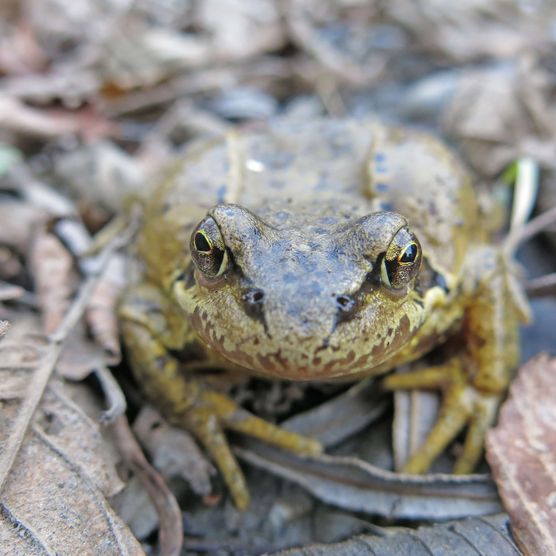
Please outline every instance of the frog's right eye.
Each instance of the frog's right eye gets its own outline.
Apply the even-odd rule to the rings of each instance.
[[[192,258],[197,268],[207,277],[214,278],[221,276],[226,271],[228,264],[228,254],[220,231],[215,221],[212,217],[207,217],[199,224],[192,234],[190,244]]]
[[[422,254],[420,245],[416,236],[405,227],[402,227],[395,235],[387,249],[381,262],[381,278],[384,285],[393,290],[400,290],[406,287],[417,274],[421,265]]]

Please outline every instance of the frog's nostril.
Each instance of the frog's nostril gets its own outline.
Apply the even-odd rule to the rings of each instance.
[[[244,294],[244,299],[248,304],[253,305],[259,305],[263,303],[264,297],[264,292],[260,289],[256,288],[251,290],[250,290]]]
[[[339,310],[344,313],[348,313],[352,311],[355,306],[355,302],[354,298],[348,295],[345,294],[336,296],[336,303]]]

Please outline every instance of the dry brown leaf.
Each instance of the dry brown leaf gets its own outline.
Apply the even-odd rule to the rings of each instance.
[[[290,0],[284,10],[285,15],[292,41],[309,54],[330,74],[335,75],[338,81],[356,88],[360,88],[371,85],[381,77],[387,61],[380,55],[371,56],[363,61],[358,60],[353,56],[345,52],[324,37],[312,17],[314,12],[318,10],[320,2],[310,2],[298,0]]]
[[[85,323],[78,323],[70,333],[70,340],[64,346],[58,366],[58,372],[66,378],[73,380],[82,380],[95,368],[109,364],[116,364],[121,359],[115,308],[121,291],[125,283],[123,261],[114,255],[97,283],[87,307],[85,316],[91,332],[98,345],[88,340]],[[43,320],[44,331],[47,335],[58,326],[65,313],[76,286],[77,277],[72,257],[58,236],[43,229],[36,236],[31,245],[29,261],[31,272],[35,281],[37,297]],[[56,233],[63,236],[65,245],[70,245],[75,254],[81,253],[91,245],[91,239],[87,232],[79,222],[62,219],[57,223]],[[85,271],[93,261],[83,258],[81,265]]]
[[[148,451],[155,466],[165,477],[170,478],[180,476],[189,483],[193,491],[200,495],[208,495],[211,491],[210,476],[214,474],[214,468],[202,453],[193,439],[187,432],[182,429],[169,426],[153,408],[147,405],[141,411],[134,423],[133,429],[138,438]]]
[[[487,443],[487,457],[505,507],[511,517],[512,529],[519,545],[525,554],[538,556],[556,554],[556,447],[556,407],[554,403],[556,396],[556,358],[549,359],[548,355],[541,355],[524,365],[511,386],[509,398],[502,408],[498,425],[489,432]]]
[[[217,62],[241,60],[261,53],[277,50],[285,45],[287,39],[282,23],[277,3],[273,0],[243,0],[239,3],[235,0],[205,0],[198,4],[197,20],[199,25],[206,30],[211,38],[210,50]]]
[[[144,176],[137,161],[115,144],[107,140],[96,142],[87,146],[81,146],[57,158],[55,169],[56,173],[71,189],[73,198],[78,198],[81,206],[88,203],[104,207],[113,212],[117,212],[122,209],[124,199],[137,192],[144,183]]]
[[[54,69],[50,72],[16,77],[4,78],[2,86],[4,93],[12,97],[27,101],[42,103],[56,99],[61,99],[65,105],[72,106],[79,105],[98,91],[101,86],[100,76],[89,68],[66,66],[62,69]]]
[[[99,277],[116,249],[129,239],[129,232],[117,237],[102,251],[75,299],[50,337],[28,338],[25,344],[15,334],[16,342],[11,349],[3,348],[0,387],[0,398],[3,402],[3,420],[0,425],[0,488],[2,492],[0,531],[0,545],[13,547],[12,554],[123,554],[144,554],[137,541],[109,506],[105,498],[114,494],[121,486],[112,460],[99,432],[98,425],[89,418],[64,394],[62,382],[51,378],[64,342],[81,318]]]
[[[106,497],[114,495],[122,487],[112,459],[99,431],[99,427],[72,402],[60,381],[51,381],[25,435],[2,488],[0,527],[0,547],[10,547],[10,554],[27,556],[49,554],[71,555],[76,554],[128,555],[143,554],[142,549],[124,524],[109,506]],[[0,398],[3,402],[3,418],[0,428],[0,443],[7,449],[9,439],[18,425],[18,418],[34,382],[33,377],[48,354],[44,344],[31,340],[27,345],[17,344],[9,354],[13,365],[0,370],[2,376]],[[2,475],[6,472],[6,459],[2,458]]]
[[[86,328],[82,322],[79,322],[69,334],[61,353],[57,366],[57,373],[61,376],[72,381],[80,381],[86,378],[95,369],[105,366],[107,363],[107,354],[101,347],[87,338]]]
[[[46,139],[54,139],[65,135],[78,134],[88,141],[115,134],[117,129],[116,125],[105,119],[90,108],[85,108],[73,111],[56,109],[43,110],[31,107],[24,104],[16,98],[5,95],[0,95],[0,129],[5,129],[15,134],[28,135]]]
[[[69,305],[71,297],[76,287],[76,275],[74,269],[72,257],[57,237],[43,229],[35,237],[30,248],[29,261],[30,268],[35,284],[36,293],[41,310],[44,330],[47,334],[53,331],[59,324]]]
[[[44,211],[27,203],[16,201],[3,201],[0,205],[0,222],[2,222],[0,229],[0,243],[9,246],[22,254],[27,252],[28,246],[31,239],[38,226],[46,221],[47,215]]]
[[[179,33],[175,30],[162,28],[151,28],[144,22],[131,19],[115,32],[103,46],[105,54],[102,58],[102,74],[107,83],[116,85],[118,89],[125,91],[136,88],[151,86],[187,68],[200,67],[210,59],[210,44],[199,36]]]
[[[126,283],[124,261],[122,257],[115,255],[109,263],[104,274],[98,283],[87,308],[85,317],[91,333],[97,344],[104,349],[107,363],[111,365],[118,363],[121,357],[116,307],[121,294]]]
[[[100,38],[119,22],[119,16],[126,13],[129,9],[129,3],[125,1],[113,0],[72,0],[71,4],[64,0],[26,0],[24,4],[26,17],[41,40],[47,43],[51,49],[56,48],[64,52],[68,44],[92,42]]]
[[[509,531],[508,517],[505,513],[481,518],[466,518],[456,521],[411,529],[400,527],[392,531],[386,528],[376,528],[375,534],[359,535],[339,543],[316,544],[274,552],[269,556],[358,556],[363,555],[398,556],[402,555],[421,556],[448,556],[454,554],[458,556],[519,556],[520,554]]]
[[[549,1],[539,2],[535,9],[530,9],[528,5],[512,0],[476,0],[456,3],[439,0],[398,0],[384,4],[389,15],[412,31],[421,45],[458,62],[467,62],[481,60],[485,57],[500,58],[510,58],[529,48],[539,48],[550,42],[551,36],[551,23],[555,14],[555,4]]]
[[[28,294],[23,288],[7,283],[0,283],[0,302],[11,300],[19,299],[23,297]]]
[[[551,101],[546,89],[547,73],[535,67],[532,59],[523,58],[519,64],[507,65],[493,69],[472,69],[465,72],[462,76],[455,94],[443,116],[446,133],[458,138],[465,157],[481,174],[491,176],[497,174],[517,158],[529,156],[550,167],[554,167],[554,154],[556,146],[553,138],[556,131],[556,113],[551,107]]]
[[[433,474],[422,476],[396,474],[377,467],[357,458],[322,455],[317,457],[302,459],[270,447],[248,442],[251,449],[235,448],[237,455],[249,463],[300,485],[321,501],[346,510],[384,516],[389,519],[438,520],[453,519],[473,515],[485,515],[500,511],[500,504],[494,486],[486,475],[457,476],[444,474]]]
[[[38,44],[32,30],[29,26],[23,21],[13,27],[11,32],[0,38],[0,71],[7,74],[20,75],[43,70],[47,62],[45,54]]]
[[[175,498],[162,477],[148,462],[132,432],[125,416],[120,416],[115,423],[112,430],[115,436],[120,453],[128,466],[137,476],[157,510],[160,520],[159,542],[160,546],[160,556],[180,556],[183,543],[183,523],[180,508]]]
[[[275,50],[286,45],[286,35],[274,0],[245,0],[239,3],[231,0],[206,0],[194,7],[191,16],[191,24],[200,31],[185,33],[174,27],[155,26],[138,11],[125,17],[103,45],[104,55],[101,59],[101,70],[106,82],[116,84],[119,89],[125,91],[135,88],[150,86],[187,69],[210,66],[227,62],[243,60],[252,56]]]

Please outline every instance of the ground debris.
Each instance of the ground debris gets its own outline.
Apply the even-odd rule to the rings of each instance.
[[[554,499],[556,488],[554,470],[556,466],[556,409],[554,405],[556,394],[556,359],[541,355],[523,366],[511,387],[510,396],[502,408],[499,422],[496,428],[490,431],[487,444],[487,457],[505,507],[511,518],[512,530],[523,553],[533,555],[556,553],[556,538],[553,525],[556,519]]]
[[[0,346],[6,378],[0,388],[0,400],[7,422],[29,395],[27,381],[45,349],[39,318],[51,332],[65,317],[94,263],[102,237],[90,238],[110,220],[114,231],[150,185],[159,183],[170,158],[189,149],[199,138],[221,136],[235,129],[259,129],[278,117],[295,124],[318,117],[370,117],[434,130],[456,145],[491,199],[484,212],[493,228],[505,221],[515,182],[505,178],[524,161],[534,162],[540,190],[537,215],[556,205],[556,48],[554,1],[476,0],[454,4],[430,0],[76,0],[5,0],[0,5],[0,334],[11,325]],[[326,548],[309,546],[314,542],[337,542],[356,535],[353,541],[330,548],[347,553],[377,546],[387,554],[407,539],[412,551],[422,541],[434,554],[439,542],[451,543],[448,524],[407,531],[391,530],[402,519],[441,519],[499,511],[500,503],[489,475],[463,480],[440,474],[414,482],[394,473],[420,439],[433,404],[429,398],[397,393],[395,426],[392,434],[390,400],[376,384],[322,386],[243,379],[225,385],[234,399],[259,415],[321,439],[329,455],[318,461],[289,459],[238,441],[254,502],[243,515],[236,511],[206,457],[187,433],[169,426],[139,398],[121,356],[115,309],[120,292],[137,269],[119,252],[93,291],[56,364],[56,377],[46,382],[42,402],[37,400],[4,492],[28,486],[30,461],[41,487],[36,492],[75,520],[72,540],[91,532],[82,523],[116,521],[105,554],[142,553],[104,499],[122,486],[94,484],[97,514],[81,513],[88,481],[72,475],[79,446],[86,453],[103,445],[96,435],[126,411],[156,473],[133,446],[131,453],[136,466],[128,486],[112,500],[151,554],[159,526],[168,555],[179,548],[180,526],[168,535],[181,507],[187,553],[258,554],[307,544],[316,555]],[[544,507],[525,520],[513,514],[531,506],[530,491],[512,492],[512,460],[500,447],[525,451],[516,458],[540,455],[528,443],[542,404],[531,402],[520,421],[526,432],[508,437],[503,424],[527,394],[529,382],[553,367],[544,359],[527,367],[532,378],[519,377],[512,409],[502,413],[501,430],[491,435],[490,458],[519,542],[537,543]],[[555,348],[556,302],[555,230],[522,245],[519,254],[535,319],[522,333],[525,357]],[[31,524],[13,512],[11,497],[2,514],[1,543],[18,532],[25,553],[39,531],[39,544],[66,526],[31,508]],[[487,526],[493,530],[491,553],[504,553],[500,539],[510,539],[505,516],[454,522],[453,528],[474,542],[484,540]],[[106,426],[78,428],[82,413],[65,400],[69,382],[80,390],[104,394],[104,404],[89,395],[94,417]],[[40,482],[59,465],[66,467],[59,482],[76,490],[61,508],[57,493]],[[70,454],[66,460],[51,452],[41,460],[34,451],[40,434]],[[161,486],[156,504],[170,511],[161,519],[137,476],[146,484]],[[543,490],[549,478],[526,476],[525,486]],[[108,365],[113,363],[124,394],[114,381]],[[443,471],[453,454],[448,454],[436,470]],[[531,210],[531,194],[523,212]],[[25,475],[19,487],[11,482]],[[64,554],[82,552],[73,546]]]

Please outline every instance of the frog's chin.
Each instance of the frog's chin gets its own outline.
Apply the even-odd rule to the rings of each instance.
[[[411,318],[410,314],[403,313],[397,318],[395,326],[387,324],[393,319],[377,318],[383,315],[372,314],[373,319],[363,319],[367,326],[355,319],[335,327],[320,323],[311,330],[287,326],[275,327],[257,322],[252,319],[242,319],[243,314],[239,309],[223,318],[210,306],[201,307],[197,306],[190,316],[190,323],[209,353],[220,355],[224,360],[253,373],[271,378],[306,381],[349,379],[356,376],[371,375],[391,367],[399,351],[409,343],[419,327],[421,320]],[[231,304],[226,308],[231,311]]]
[[[224,360],[255,375],[268,378],[298,381],[330,381],[353,380],[362,376],[368,376],[382,372],[390,368],[390,362],[395,354],[395,350],[386,350],[383,357],[378,358],[370,353],[363,353],[359,354],[353,349],[328,357],[321,351],[312,356],[305,352],[288,353],[284,348],[269,352],[256,352],[236,350],[232,352],[222,350],[220,346],[213,345],[214,350],[219,352]]]
[[[327,381],[350,380],[379,373],[389,369],[396,355],[405,344],[406,338],[398,337],[392,341],[378,342],[371,348],[362,338],[340,344],[331,343],[326,345],[307,342],[290,342],[262,343],[256,338],[246,338],[238,345],[228,343],[223,337],[214,342],[214,337],[208,337],[205,332],[200,334],[212,354],[217,353],[223,360],[224,367],[229,362],[231,367],[238,367],[262,377],[298,381]]]

